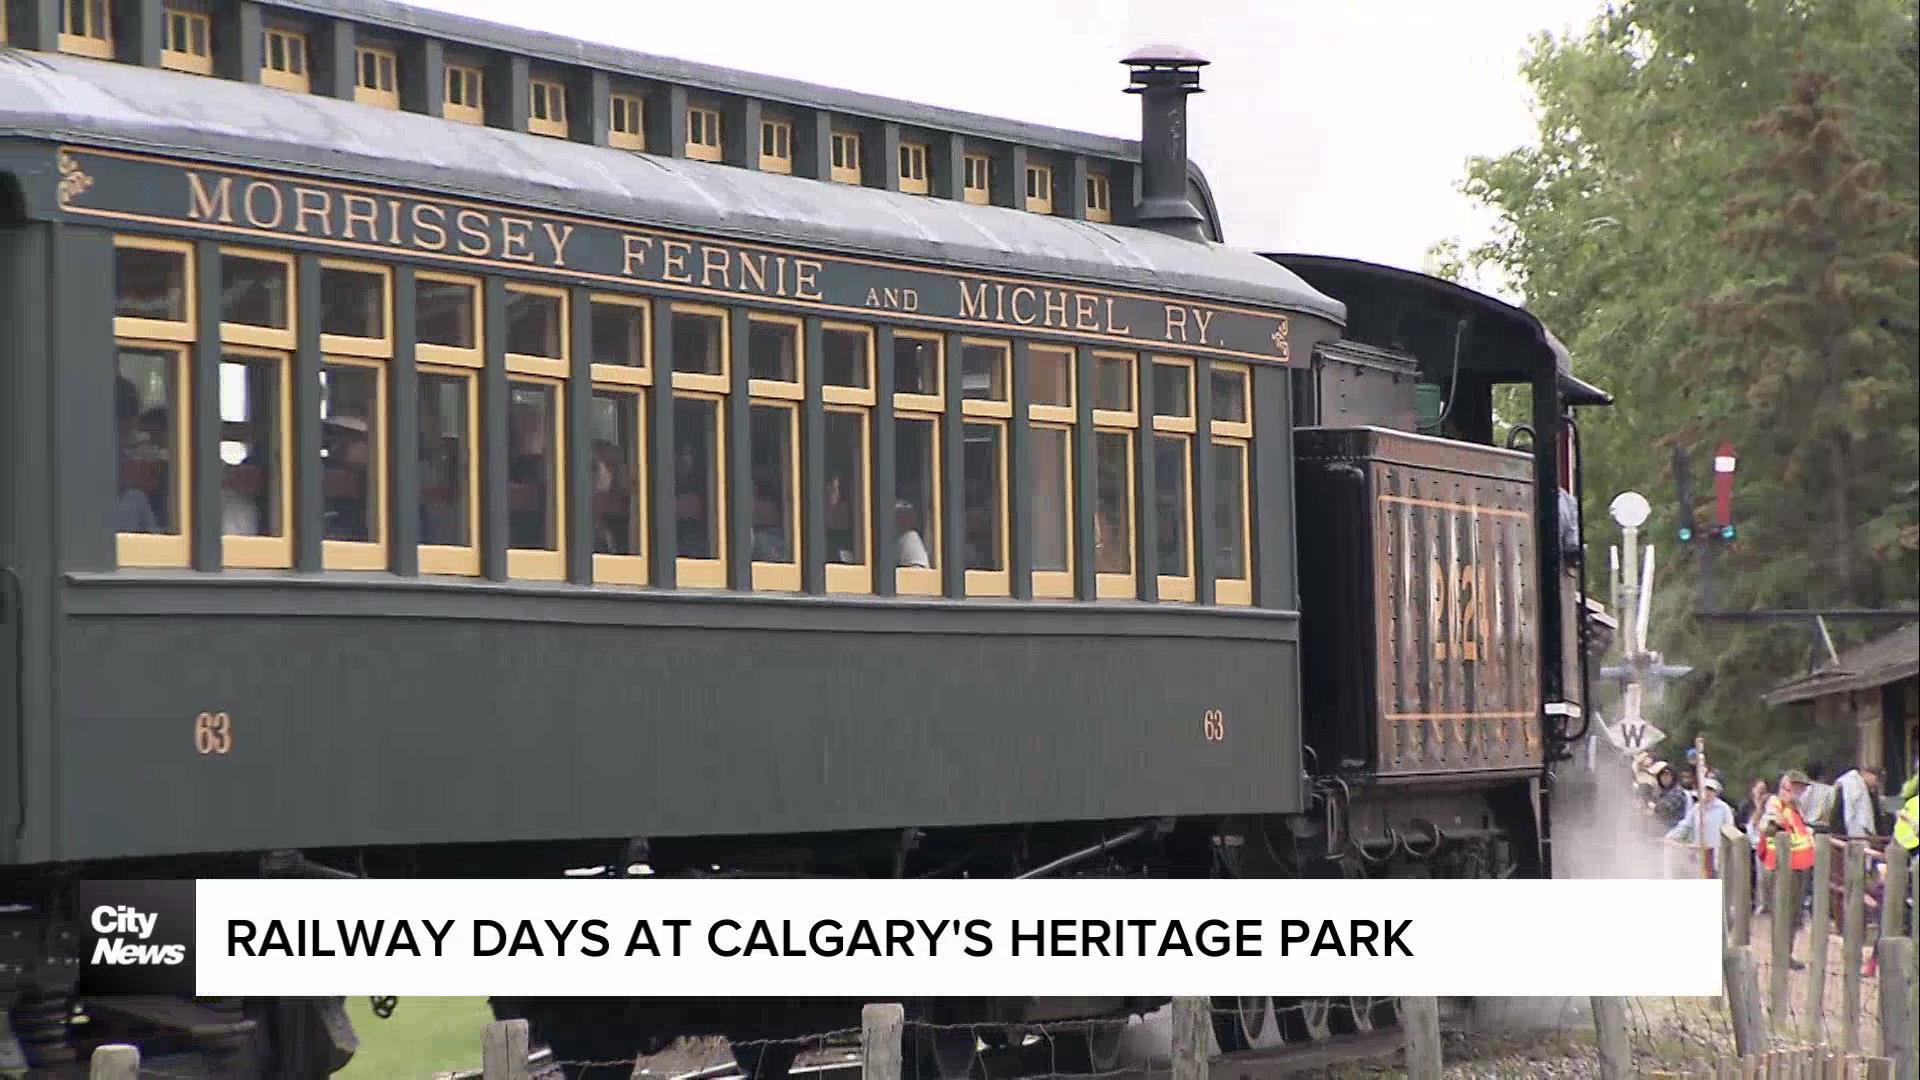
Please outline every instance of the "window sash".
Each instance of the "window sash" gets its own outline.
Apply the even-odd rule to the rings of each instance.
[[[894,337],[896,344],[896,356],[888,358],[888,362],[898,365],[897,351],[901,342],[914,342],[931,346],[931,369],[933,377],[933,388],[930,392],[900,391],[896,373],[894,404],[896,411],[940,412],[944,410],[945,392],[945,340],[942,336],[915,332],[896,331]]]
[[[518,449],[514,444],[513,391],[530,389],[539,391],[548,403],[546,445],[548,462],[542,478],[546,485],[546,512],[551,515],[550,530],[552,546],[514,546],[511,526],[512,494],[516,485],[510,478],[507,486],[509,523],[507,570],[509,578],[558,581],[564,579],[567,547],[565,478],[566,474],[565,382],[557,379],[515,377],[508,379],[508,454],[510,463]]]
[[[1035,346],[1030,348],[1028,379],[1029,419],[1072,426],[1077,421],[1077,406],[1076,353],[1070,349]],[[1054,358],[1060,361],[1058,370],[1061,374],[1060,386],[1064,391],[1063,399],[1042,401],[1041,372],[1047,361],[1042,358]]]
[[[984,154],[967,154],[963,159],[963,199],[967,202],[984,206],[990,201],[991,191],[991,174],[990,159]]]
[[[1195,599],[1194,582],[1195,577],[1193,499],[1194,495],[1193,440],[1190,436],[1155,432],[1153,436],[1156,502],[1156,543],[1161,549],[1154,552],[1154,571],[1156,575],[1156,596],[1162,600],[1191,601]],[[1173,474],[1179,480],[1179,503],[1177,507],[1180,564],[1170,569],[1162,563],[1169,537],[1164,530],[1167,522],[1161,512],[1169,493],[1160,453],[1167,450],[1178,452],[1178,462]]]
[[[515,284],[506,286],[509,348],[512,342],[511,320],[514,313],[513,296],[532,297],[552,301],[548,307],[557,323],[557,355],[505,351],[506,370],[514,373],[539,375],[560,379],[568,378],[572,343],[569,310],[569,294],[564,288]]]
[[[849,323],[823,322],[822,345],[830,336],[858,339],[859,344],[862,385],[834,382],[832,372],[826,367],[827,359],[824,355],[817,361],[823,365],[822,393],[823,401],[830,404],[863,405],[870,406],[876,404],[876,336],[872,327]]]
[[[672,358],[671,386],[676,390],[688,390],[723,396],[731,391],[730,375],[731,365],[731,322],[727,309],[705,305],[676,303],[669,306],[672,317],[695,316],[716,324],[718,372],[709,372],[677,370],[678,356]]]
[[[779,413],[785,441],[785,458],[781,468],[784,491],[777,507],[787,542],[787,558],[783,560],[751,558],[751,585],[754,590],[797,592],[801,588],[800,480],[799,405],[791,401],[754,399],[749,402],[749,441],[758,429],[758,420]],[[758,490],[747,492],[746,507],[753,515],[749,523],[751,533],[760,530]],[[749,445],[749,455],[757,466],[758,449]]]
[[[274,485],[279,511],[278,531],[268,534],[222,533],[222,565],[228,568],[289,568],[292,564],[293,537],[292,430],[291,357],[287,352],[242,346],[223,345],[220,367],[223,380],[226,366],[230,361],[244,364],[248,369],[262,365],[274,373],[274,459],[266,479]],[[220,487],[223,506],[227,497],[226,474],[223,468]],[[214,418],[214,423],[224,426],[224,416]]]
[[[644,99],[636,94],[613,92],[610,96],[610,120],[609,145],[620,148],[641,151],[646,149],[644,122]]]
[[[754,314],[749,317],[749,349],[755,339],[752,331],[774,328],[792,345],[792,369],[790,378],[764,377],[753,374],[753,355],[749,354],[749,393],[756,397],[774,397],[798,401],[804,399],[805,369],[806,361],[804,324],[798,317]]]
[[[477,368],[484,365],[484,294],[481,279],[436,272],[418,271],[416,275],[416,295],[421,282],[435,282],[465,286],[470,300],[470,346],[436,343],[416,339],[416,357],[422,364],[438,364]]]
[[[858,133],[834,132],[831,136],[831,159],[830,178],[836,182],[851,183],[860,183],[862,179],[861,137]]]
[[[887,512],[894,514],[896,542],[895,592],[904,595],[939,595],[942,590],[941,572],[944,535],[942,501],[944,497],[943,452],[941,434],[943,419],[938,413],[917,414],[908,413],[895,415],[895,459],[900,459],[899,449],[905,431],[925,432],[925,466],[920,475],[910,478],[896,465],[895,486]],[[906,566],[898,554],[900,539],[906,533],[901,527],[902,511],[909,506],[918,511],[923,528],[915,530],[929,557],[927,567]],[[920,505],[909,504],[900,496],[909,479],[925,482],[919,492]]]
[[[374,415],[368,418],[371,452],[367,465],[372,497],[367,499],[367,531],[370,537],[366,540],[325,538],[323,526],[322,563],[324,569],[380,571],[388,568],[388,542],[390,407],[385,366],[357,357],[323,356],[322,371],[368,372],[374,380]],[[323,512],[326,498],[326,469],[321,463]]]
[[[917,143],[902,143],[900,147],[899,175],[901,191],[908,193],[929,194],[930,188],[927,166],[928,149],[925,145]]]
[[[1050,213],[1052,209],[1052,170],[1050,166],[1029,166],[1026,170],[1026,208],[1033,212]]]
[[[596,293],[590,295],[590,316],[593,322],[594,339],[588,342],[591,378],[597,383],[613,383],[634,386],[651,385],[653,381],[652,362],[652,328],[651,305],[647,298]],[[598,342],[601,332],[600,320],[603,309],[609,314],[622,310],[637,314],[636,349],[638,364],[601,360],[598,350]]]
[[[530,132],[565,138],[569,133],[569,117],[566,85],[558,80],[539,79],[530,81],[528,128]]]
[[[1225,558],[1215,558],[1215,603],[1247,605],[1252,603],[1251,584],[1253,561],[1251,523],[1251,443],[1242,439],[1214,437],[1210,448],[1215,455],[1215,505],[1207,509],[1214,517],[1212,543],[1217,545],[1230,536],[1236,541],[1240,554],[1240,576],[1228,576],[1218,571],[1226,564]],[[1234,470],[1239,482],[1230,485],[1221,455],[1223,452],[1239,461]],[[1231,509],[1237,514],[1239,529],[1229,529],[1231,522],[1221,521],[1221,509]]]
[[[1029,469],[1030,504],[1027,515],[1033,540],[1032,592],[1036,598],[1071,599],[1074,594],[1074,557],[1076,514],[1073,474],[1074,440],[1072,427],[1051,423],[1035,423],[1030,430],[1030,453],[1035,464],[1044,456],[1058,471],[1058,492],[1042,492],[1038,482],[1046,474],[1039,468]],[[1050,542],[1057,539],[1060,557],[1056,560],[1046,558],[1042,551],[1042,521],[1059,530],[1058,536],[1045,538]],[[1058,456],[1047,452],[1047,443],[1058,441]],[[1042,561],[1059,563],[1054,566],[1042,567]],[[1055,496],[1058,501],[1049,501],[1048,496]]]
[[[852,417],[857,422],[858,476],[843,479],[842,493],[847,502],[849,542],[858,558],[837,562],[834,541],[835,523],[833,519],[831,497],[818,511],[826,516],[824,533],[828,547],[824,555],[826,590],[831,593],[871,593],[873,586],[873,566],[871,493],[873,469],[872,422],[870,410],[858,407],[828,406],[823,411],[827,432],[829,470],[831,466],[832,417]],[[828,478],[830,484],[838,475],[829,471]]]
[[[163,11],[164,29],[160,65],[168,69],[207,75],[212,73],[212,61],[210,45],[211,27],[209,16],[203,13],[183,10],[169,6]]]
[[[111,28],[112,18],[108,0],[59,0],[60,16],[60,28],[57,40],[58,50],[71,54],[111,60],[114,56]],[[77,15],[78,25],[73,21]]]
[[[626,530],[633,541],[634,552],[623,554],[597,551],[599,529],[597,460],[589,465],[590,486],[587,493],[590,504],[589,517],[596,535],[588,541],[594,548],[591,558],[592,576],[595,583],[645,585],[649,583],[648,550],[650,544],[648,506],[649,445],[647,441],[647,405],[646,390],[627,383],[602,384],[596,381],[591,390],[593,401],[614,400],[632,423],[631,431],[634,444],[627,459],[621,462],[622,469],[632,469],[630,484],[620,493],[629,499],[633,518]]]
[[[295,348],[300,316],[297,301],[296,259],[292,254],[263,249],[223,246],[220,250],[221,260],[245,260],[278,266],[282,273],[285,307],[283,325],[260,324],[225,321],[224,316],[220,328],[220,340],[225,343],[257,346],[270,349],[291,350]]]
[[[355,101],[395,109],[399,107],[397,83],[397,55],[391,50],[369,46],[356,47]]]
[[[1095,519],[1095,561],[1096,595],[1099,599],[1132,599],[1137,597],[1136,574],[1139,568],[1138,531],[1136,527],[1136,490],[1135,432],[1129,429],[1097,429],[1094,436],[1095,459],[1092,470],[1095,480],[1091,509]],[[1110,512],[1102,506],[1108,492],[1102,489],[1109,482],[1100,468],[1104,450],[1110,447],[1117,450],[1122,463],[1117,471],[1121,496],[1118,507]],[[1125,570],[1119,568],[1124,559]],[[1102,521],[1110,523],[1103,529]]]
[[[476,372],[460,368],[423,365],[419,369],[420,379],[449,379],[457,381],[461,389],[465,424],[461,440],[464,463],[464,501],[466,543],[457,545],[422,542],[417,547],[420,574],[473,576],[479,575],[480,500],[479,463],[480,454]],[[416,495],[418,502],[409,512],[424,515],[428,505],[424,486]],[[420,393],[417,408],[424,410],[428,394]],[[400,448],[399,452],[419,453],[419,447]]]
[[[192,343],[197,339],[197,282],[194,246],[188,242],[136,236],[119,235],[115,237],[116,253],[122,249],[158,252],[178,257],[182,287],[181,308],[184,318],[179,320],[119,315],[116,310],[113,325],[115,336]]]
[[[723,160],[722,123],[719,110],[689,105],[687,112],[687,129],[685,153],[688,158],[717,162]]]
[[[484,121],[484,75],[480,69],[466,65],[448,64],[445,69],[443,104],[443,114],[446,118],[481,125]]]
[[[329,271],[363,274],[376,276],[380,283],[382,325],[385,333],[378,337],[366,337],[321,331],[320,338],[321,352],[329,354],[387,358],[392,356],[394,347],[394,328],[393,279],[390,265],[348,260],[324,259],[319,262],[323,285]],[[322,303],[324,313],[326,296],[323,288]]]
[[[696,494],[710,497],[705,508],[708,525],[713,534],[713,557],[690,556],[676,552],[676,580],[679,586],[701,588],[727,588],[728,535],[727,530],[729,500],[727,468],[725,397],[709,393],[692,393],[676,390],[673,395],[675,411],[675,464],[667,467],[676,471],[664,474],[660,482],[672,483],[676,505],[683,494],[679,488],[677,473],[678,442],[683,426],[678,406],[683,402],[699,402],[712,416],[710,473],[700,478],[702,490]]]
[[[790,175],[793,168],[793,126],[790,122],[775,120],[765,120],[761,122],[760,137],[759,167],[764,171]]]
[[[192,512],[192,381],[191,348],[177,341],[116,338],[114,372],[119,377],[119,353],[123,350],[159,353],[166,357],[170,387],[168,467],[169,509],[175,530],[169,533],[115,532],[116,560],[121,567],[187,567],[191,564]],[[120,468],[120,454],[116,450],[115,463],[116,473]]]

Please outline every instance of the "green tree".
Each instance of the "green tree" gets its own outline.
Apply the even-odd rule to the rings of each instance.
[[[1742,541],[1717,561],[1714,603],[1723,609],[1912,601],[1920,568],[1915,549],[1916,357],[1909,327],[1920,298],[1920,275],[1912,261],[1920,178],[1915,0],[1628,0],[1610,5],[1576,36],[1537,38],[1522,68],[1538,101],[1539,145],[1469,162],[1465,191],[1497,212],[1497,236],[1468,260],[1496,267],[1572,351],[1579,371],[1617,394],[1619,406],[1582,416],[1591,541],[1608,543],[1607,500],[1627,487],[1644,491],[1660,510],[1647,534],[1663,547],[1655,648],[1697,666],[1660,721],[1678,737],[1708,734],[1713,760],[1737,773],[1770,773],[1851,740],[1851,732],[1813,732],[1766,712],[1757,697],[1766,686],[1805,668],[1808,639],[1778,627],[1695,623],[1683,616],[1702,602],[1694,551],[1674,552],[1669,450],[1685,444],[1699,463],[1725,438],[1741,455],[1735,510]]]

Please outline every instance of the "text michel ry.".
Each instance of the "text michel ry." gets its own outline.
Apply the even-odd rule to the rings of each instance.
[[[324,242],[520,265],[679,287],[836,307],[898,311],[905,314],[1121,339],[1136,338],[1148,344],[1251,351],[1264,358],[1286,361],[1287,318],[1136,296],[979,278],[907,267],[793,253],[502,211],[462,203],[429,201],[372,191],[244,178],[185,170],[187,219]]]

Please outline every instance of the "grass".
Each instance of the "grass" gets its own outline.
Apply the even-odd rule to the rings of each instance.
[[[360,1044],[350,1064],[335,1076],[341,1080],[426,1080],[437,1073],[480,1067],[482,1030],[493,1018],[485,998],[401,998],[391,1018],[383,1020],[373,1014],[367,996],[347,998],[347,1010]]]

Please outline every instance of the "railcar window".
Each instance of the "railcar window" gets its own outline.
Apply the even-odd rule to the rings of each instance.
[[[1153,385],[1153,435],[1152,454],[1154,477],[1157,595],[1162,600],[1193,600],[1195,596],[1191,538],[1193,533],[1192,466],[1195,423],[1193,412],[1194,364],[1182,358],[1155,357],[1150,368]]]
[[[900,190],[906,193],[929,194],[930,188],[927,160],[928,150],[926,145],[912,142],[903,142],[900,147],[899,168]]]
[[[1110,182],[1107,176],[1100,174],[1089,174],[1086,179],[1085,207],[1086,219],[1090,221],[1108,223],[1112,221]]]
[[[643,585],[647,583],[645,513],[644,391],[627,388],[595,388],[589,411],[592,454],[591,518],[593,523],[593,578],[597,582]]]
[[[115,415],[118,462],[112,526],[117,536],[118,562],[123,566],[184,566],[188,563],[186,498],[187,466],[183,439],[187,353],[183,346],[120,344],[116,355]]]
[[[385,523],[386,408],[384,367],[375,362],[329,358],[320,370],[320,408],[323,536],[323,565],[330,569],[380,570],[386,568]]]
[[[871,330],[861,327],[828,325],[823,328],[822,343],[823,384],[829,389],[828,400],[849,400],[844,397],[836,398],[831,391],[841,388],[868,391],[863,402],[871,405],[873,342]],[[858,394],[852,400],[861,400]]]
[[[1050,215],[1053,209],[1052,188],[1053,181],[1051,167],[1042,165],[1029,165],[1025,171],[1026,192],[1025,197],[1025,206],[1028,211]]]
[[[290,490],[288,360],[285,354],[227,348],[219,366],[219,401],[223,551],[223,565],[234,567],[285,567],[291,565],[291,532],[288,526],[287,495]]]
[[[381,47],[357,46],[356,51],[356,71],[355,100],[361,103],[393,109],[399,109],[398,82],[398,57],[395,51]]]
[[[116,318],[187,325],[191,318],[191,297],[189,269],[190,249],[184,244],[157,246],[130,246],[136,242],[123,239],[115,251]]]
[[[1213,526],[1211,543],[1214,551],[1215,603],[1247,605],[1252,603],[1250,462],[1253,428],[1248,402],[1250,370],[1244,366],[1215,363],[1210,365],[1211,405],[1211,450],[1214,459]]]
[[[864,592],[871,591],[871,563],[868,553],[869,454],[868,413],[862,408],[829,407],[823,414],[826,480],[825,527],[827,586],[829,591]]]
[[[1008,595],[1006,511],[1006,424],[1002,422],[967,422],[963,430],[963,478],[964,538],[966,562],[966,590],[969,595]]]
[[[515,378],[508,382],[508,574],[513,577],[557,580],[564,577],[561,467],[563,439],[560,383],[543,380]]]
[[[638,94],[613,92],[610,97],[610,119],[609,146],[638,151],[646,150],[644,111],[644,99]]]
[[[704,387],[720,393],[726,391],[726,319],[724,311],[717,309],[698,309],[675,305],[672,326],[673,350],[672,365],[677,382],[684,374],[719,380]]]
[[[222,339],[291,348],[293,262],[291,257],[225,249],[220,258],[222,290]]]
[[[302,32],[270,28],[264,31],[262,62],[260,80],[262,84],[296,92],[305,93],[310,91],[310,80],[307,59],[307,39]]]
[[[321,348],[328,353],[346,352],[358,355],[391,356],[391,325],[389,319],[391,276],[387,268],[373,264],[328,260],[321,263]]]
[[[509,366],[514,369],[560,377],[566,377],[565,361],[568,345],[567,312],[567,295],[563,290],[536,286],[510,286],[505,290],[507,333],[505,351],[513,361]],[[543,363],[539,361],[562,361],[558,364]]]
[[[896,535],[896,591],[902,594],[937,595],[941,589],[939,570],[942,547],[940,433],[944,405],[942,337],[897,330],[894,336],[895,396],[894,448],[896,467],[893,511]]]
[[[831,136],[831,161],[830,178],[837,182],[857,184],[862,183],[861,137],[858,133],[834,132]]]
[[[715,395],[674,393],[674,482],[678,563],[677,580],[684,586],[725,588],[725,508],[721,400]]]
[[[721,114],[717,109],[690,105],[687,111],[687,129],[685,155],[693,159],[717,162],[724,160],[721,120]]]
[[[484,86],[483,73],[479,68],[465,65],[449,64],[445,66],[443,113],[445,118],[477,125],[484,124]]]
[[[566,86],[558,80],[536,79],[529,82],[529,109],[528,130],[533,133],[565,138],[569,133],[569,118]]]
[[[163,10],[163,36],[160,65],[168,69],[211,76],[213,70],[210,43],[211,32],[209,16],[202,5],[180,2],[166,4]]]
[[[646,301],[636,298],[596,295],[591,300],[592,351],[590,356],[594,380],[633,383],[648,381],[650,335],[648,306]]]
[[[800,325],[797,321],[755,316],[749,322],[749,378],[755,382],[797,384],[800,380]],[[766,392],[770,387],[756,386],[754,393]]]
[[[1139,423],[1135,394],[1136,358],[1130,355],[1096,353],[1095,357],[1094,446],[1094,555],[1097,596],[1103,599],[1132,599],[1138,595],[1135,576],[1134,501],[1136,482],[1134,441]]]
[[[963,181],[962,194],[965,202],[980,205],[988,205],[991,200],[991,166],[988,154],[966,154],[963,161]]]
[[[793,170],[793,124],[779,120],[763,120],[760,127],[760,141],[759,166],[762,171],[784,174],[791,174]]]
[[[1029,352],[1028,371],[1030,435],[1027,459],[1030,495],[1027,519],[1033,538],[1032,586],[1035,597],[1070,598],[1073,594],[1073,571],[1072,429],[1077,422],[1074,372],[1075,356],[1073,350],[1035,345]]]
[[[967,402],[1008,402],[1008,372],[1010,351],[1004,343],[968,341],[963,342],[961,358],[962,396]]]
[[[477,546],[478,510],[473,496],[477,485],[475,450],[478,434],[473,405],[475,376],[465,371],[422,368],[418,376],[419,500],[420,569],[423,573],[475,575],[480,571]]]
[[[767,404],[755,402],[749,410],[749,441],[751,460],[752,504],[751,551],[753,588],[793,591],[799,588],[796,493],[798,485],[798,465],[795,450],[798,427],[798,408],[791,404]]]
[[[415,297],[416,309],[416,338],[421,359],[430,362],[458,363],[467,366],[478,366],[481,313],[477,280],[422,272],[416,275]]]
[[[111,26],[111,10],[108,0],[60,0],[60,27],[57,44],[60,51],[102,59],[114,59]]]

